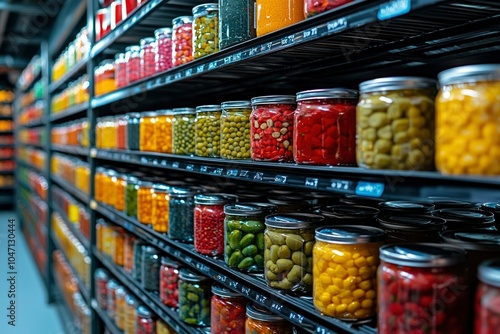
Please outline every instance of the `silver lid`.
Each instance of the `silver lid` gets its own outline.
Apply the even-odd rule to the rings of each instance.
[[[155,112],[159,115],[171,115],[173,114],[173,110],[171,109],[167,109],[163,110],[158,110]]]
[[[242,295],[238,293],[232,291],[228,289],[217,284],[214,284],[212,287],[212,293],[219,296],[223,297],[228,298],[242,297]]]
[[[137,112],[132,112],[134,113],[130,113],[126,114],[130,117],[128,118],[140,118],[141,114]]]
[[[267,96],[263,96],[255,97],[251,99],[251,103],[252,105],[273,104],[296,104],[296,101],[295,96],[291,95],[269,95]]]
[[[364,243],[379,242],[383,241],[385,232],[378,228],[363,226],[338,225],[336,226],[329,226],[317,228],[315,234],[317,240],[331,243],[344,244],[359,244]]]
[[[141,48],[140,47],[139,45],[132,45],[134,46],[129,46],[124,50],[127,52],[139,52]]]
[[[442,244],[422,243],[417,243],[413,244],[403,244],[385,245],[380,248],[380,260],[398,265],[416,267],[442,267],[458,265],[465,262],[465,251],[457,247]]]
[[[265,211],[262,208],[255,205],[241,204],[228,204],[230,205],[225,205],[224,209],[224,213],[227,215],[248,216],[260,216],[264,215]]]
[[[249,317],[256,320],[263,321],[269,321],[267,322],[274,321],[282,322],[285,320],[282,318],[272,313],[265,309],[260,307],[256,304],[249,303],[247,304],[246,315]]]
[[[207,4],[202,4],[198,5],[191,9],[194,16],[203,14],[204,12],[209,11],[214,11],[219,10],[219,5],[216,3],[205,3]]]
[[[367,81],[361,83],[359,87],[361,93],[371,92],[378,91],[384,91],[406,89],[437,89],[437,81],[433,79],[421,77],[392,77],[380,78]]]
[[[173,26],[185,24],[192,23],[193,21],[193,17],[191,16],[179,16],[181,17],[177,17],[172,20],[172,24]]]
[[[472,65],[464,66],[453,68],[443,71],[438,74],[438,79],[441,86],[454,84],[468,82],[489,81],[493,81],[500,80],[500,64],[482,64],[478,65]]]
[[[491,259],[481,263],[478,269],[478,278],[484,283],[500,288],[500,259]]]
[[[466,250],[476,250],[485,251],[500,252],[500,231],[486,230],[477,230],[468,229],[464,230],[448,231],[441,232],[441,236],[444,242]]]
[[[189,114],[193,114],[195,113],[195,109],[193,108],[174,108],[173,111],[174,114],[179,115]]]
[[[196,204],[209,205],[219,205],[228,203],[237,202],[238,198],[237,195],[220,193],[217,193],[213,194],[200,194],[196,195],[194,199]]]
[[[320,89],[303,91],[296,93],[296,100],[301,101],[313,99],[357,99],[359,95],[357,91],[352,89],[344,88],[334,88],[330,89]]]
[[[155,36],[158,35],[163,34],[167,35],[171,35],[172,33],[172,28],[168,27],[163,27],[165,28],[160,28],[154,31]]]
[[[251,102],[249,101],[229,101],[221,103],[221,107],[222,109],[235,108],[251,108]]]
[[[299,213],[284,213],[282,214],[278,214],[270,215],[266,217],[265,222],[266,226],[271,227],[277,228],[296,229],[316,227],[326,219],[323,216],[315,214]]]
[[[144,38],[140,40],[140,44],[141,46],[145,44],[155,43],[153,42],[155,42],[155,38],[149,37],[145,37],[147,38]]]
[[[205,276],[201,275],[199,275],[185,268],[181,268],[179,271],[179,278],[183,280],[194,282],[195,281],[199,281],[208,280],[209,278]]]
[[[146,112],[142,112],[141,115],[143,117],[156,117],[157,115],[158,114],[154,111],[150,111]]]
[[[196,107],[196,112],[220,112],[221,110],[221,105],[204,105]]]

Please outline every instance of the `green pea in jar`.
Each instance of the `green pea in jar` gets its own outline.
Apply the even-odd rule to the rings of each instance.
[[[250,159],[250,115],[252,110],[250,101],[230,101],[221,104],[222,111],[221,122],[221,146],[220,157],[228,159]]]
[[[173,110],[174,114],[173,123],[173,154],[184,155],[194,155],[195,151],[195,108],[177,108]]]
[[[210,314],[211,298],[212,296],[210,279],[206,276],[198,275],[187,269],[181,268],[179,274],[179,314],[180,320],[190,325],[199,326],[210,326]]]
[[[210,157],[220,157],[220,135],[221,113],[221,105],[204,105],[196,107],[195,132],[195,153],[197,156]]]
[[[217,3],[209,3],[203,4],[197,6],[192,9],[194,19],[193,24],[193,58],[197,59],[219,51],[219,38],[218,34],[219,24],[219,7]]]

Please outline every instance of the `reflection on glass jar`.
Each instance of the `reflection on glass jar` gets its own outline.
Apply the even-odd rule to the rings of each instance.
[[[286,27],[301,21],[304,20],[304,4],[303,0],[256,0],[256,33],[258,37]]]
[[[210,326],[210,316],[211,288],[211,284],[209,278],[204,276],[198,275],[186,269],[181,269],[179,277],[179,316],[180,320],[190,325],[201,326]]]
[[[231,101],[229,102],[223,102],[221,105],[222,110],[221,123],[221,143],[220,152],[222,158],[231,159],[250,159],[250,125],[251,105],[250,101]]]
[[[490,260],[482,263],[479,268],[478,273],[481,283],[478,288],[476,295],[474,334],[491,334],[496,333],[500,326],[500,260],[496,259],[497,260]]]

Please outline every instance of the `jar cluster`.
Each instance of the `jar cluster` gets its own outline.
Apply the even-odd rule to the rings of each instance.
[[[64,75],[70,71],[83,59],[89,55],[90,49],[90,42],[88,36],[88,30],[86,26],[78,32],[74,40],[70,42],[67,46],[56,59],[52,68],[51,74],[52,78],[52,82],[56,82],[61,79]]]
[[[89,76],[86,74],[79,78],[74,81],[68,83],[67,87],[59,93],[54,94],[51,100],[51,113],[59,113],[66,110],[71,107],[85,103],[89,101]],[[103,74],[100,69],[98,72],[99,77],[96,76],[96,82],[97,80],[96,85],[99,84],[99,89],[101,89],[102,85]]]
[[[65,123],[55,126],[51,129],[50,138],[51,143],[57,145],[71,146],[88,147],[90,146],[89,128],[89,123],[87,119],[80,119],[71,122]],[[38,133],[27,133],[27,140],[35,142],[45,142],[45,131],[41,131]],[[24,137],[24,133],[21,133],[21,137]]]

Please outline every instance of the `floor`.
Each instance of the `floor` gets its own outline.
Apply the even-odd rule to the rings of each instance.
[[[47,298],[45,288],[42,280],[24,237],[19,225],[19,220],[16,219],[15,240],[15,270],[16,274],[15,303],[16,311],[15,328],[8,324],[10,320],[7,316],[9,311],[7,309],[12,300],[8,297],[9,292],[8,273],[10,269],[7,264],[8,254],[8,220],[14,218],[15,214],[12,212],[0,211],[0,334],[65,334],[62,328],[61,322],[55,306],[46,304]]]

